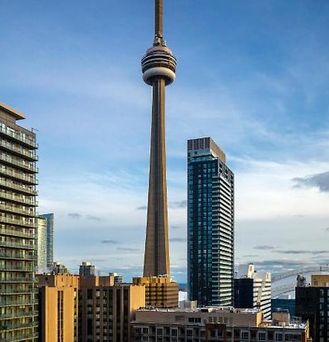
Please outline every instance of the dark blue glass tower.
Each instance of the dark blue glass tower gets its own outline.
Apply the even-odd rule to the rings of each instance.
[[[188,140],[188,283],[190,300],[197,300],[199,306],[207,306],[214,305],[229,306],[233,305],[234,248],[234,176],[232,172],[227,166],[224,152],[217,146],[210,137]]]

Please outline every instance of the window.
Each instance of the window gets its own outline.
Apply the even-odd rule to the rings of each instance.
[[[275,337],[275,341],[283,341],[283,337],[282,333],[276,333]]]
[[[258,335],[258,341],[266,341],[266,333],[264,332],[259,332]]]
[[[241,339],[244,340],[249,340],[249,332],[247,331],[242,331],[241,334]]]

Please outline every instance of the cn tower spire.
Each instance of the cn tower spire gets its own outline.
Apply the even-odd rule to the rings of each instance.
[[[165,87],[170,84],[175,80],[176,60],[170,49],[166,47],[163,35],[163,0],[155,0],[155,33],[153,47],[147,50],[146,54],[142,59],[142,66],[143,78],[146,83],[152,87],[153,95],[152,114],[149,179],[146,237],[144,259],[144,276],[151,276],[170,275],[168,224],[167,193],[166,168],[165,127]]]

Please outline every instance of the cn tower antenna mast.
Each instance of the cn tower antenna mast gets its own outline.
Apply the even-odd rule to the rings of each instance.
[[[152,87],[153,94],[152,115],[151,135],[150,158],[149,187],[148,196],[147,219],[146,235],[144,259],[144,276],[153,276],[170,275],[168,224],[167,193],[166,168],[165,127],[165,87],[170,84],[175,80],[176,65],[176,60],[171,51],[166,45],[163,34],[163,0],[155,0],[155,33],[153,45],[146,53],[142,60],[142,66],[143,78],[145,82]]]

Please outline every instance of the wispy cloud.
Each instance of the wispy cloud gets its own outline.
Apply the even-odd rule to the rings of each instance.
[[[88,220],[95,221],[99,221],[97,222],[102,221],[102,218],[97,216],[87,215],[86,218]]]
[[[316,188],[322,192],[329,192],[329,171],[327,172],[321,173],[308,176],[304,177],[299,177],[293,178],[294,183],[295,181],[295,188],[306,187]]]
[[[272,250],[276,248],[274,246],[266,245],[260,245],[258,246],[254,246],[253,248],[257,250]]]
[[[119,242],[115,240],[102,240],[101,242],[102,244],[106,244],[117,245]]]
[[[69,213],[68,216],[69,217],[73,219],[79,219],[83,216],[81,214],[77,213]]]
[[[186,238],[171,238],[170,241],[174,243],[176,242],[181,243],[186,242]]]

